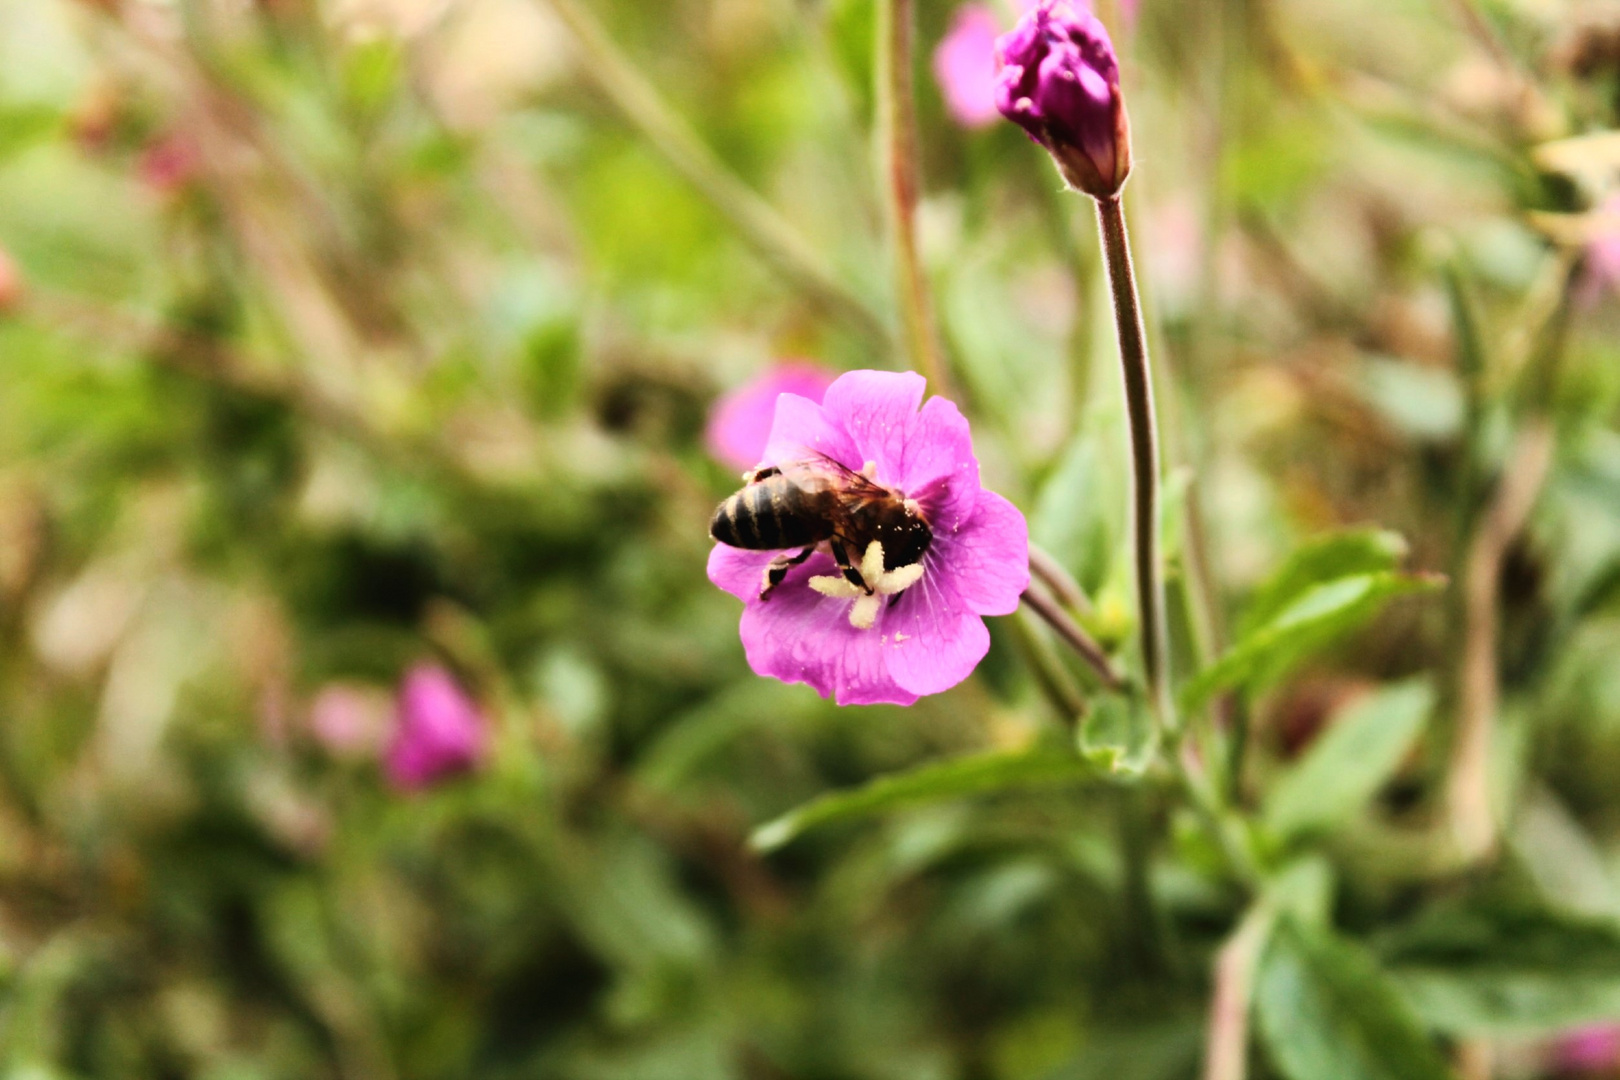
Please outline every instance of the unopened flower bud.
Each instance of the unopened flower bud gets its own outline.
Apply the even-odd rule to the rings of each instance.
[[[1022,17],[1015,28],[996,42],[1002,65],[996,88],[996,107],[1050,152],[1068,185],[1100,199],[1117,195],[1131,166],[1128,122],[1120,88],[1117,58],[1106,29],[1091,12],[1066,0],[1045,0]]]

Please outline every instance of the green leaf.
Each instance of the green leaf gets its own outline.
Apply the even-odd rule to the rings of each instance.
[[[1394,570],[1407,553],[1407,544],[1399,534],[1384,530],[1365,528],[1330,533],[1313,539],[1297,549],[1265,583],[1258,587],[1248,604],[1238,627],[1239,636],[1247,634],[1275,618],[1309,589],[1324,582],[1352,575]]]
[[[1390,686],[1351,706],[1332,722],[1300,762],[1288,771],[1272,789],[1264,807],[1264,822],[1283,840],[1326,829],[1349,819],[1391,776],[1408,753],[1434,706],[1436,694],[1426,679],[1415,679]]]
[[[808,831],[827,824],[874,816],[896,809],[964,796],[1073,783],[1095,775],[1097,769],[1083,758],[1072,754],[1044,749],[1014,752],[999,751],[965,756],[881,777],[857,788],[823,795],[755,829],[750,839],[751,846],[762,852],[780,848]]]
[[[1352,379],[1366,402],[1395,430],[1417,441],[1442,442],[1455,438],[1461,431],[1466,409],[1465,394],[1457,376],[1451,371],[1393,359],[1375,357],[1366,359]]]
[[[1158,732],[1151,715],[1143,702],[1135,696],[1108,694],[1095,699],[1080,728],[1079,747],[1086,758],[1110,772],[1132,776],[1140,776],[1151,761],[1158,745]]]
[[[1357,945],[1327,933],[1307,931],[1289,917],[1280,919],[1263,959],[1256,989],[1259,1030],[1273,1063],[1288,1080],[1447,1080],[1450,1071],[1396,990],[1371,957]]]
[[[1408,1000],[1430,1025],[1447,1033],[1531,1033],[1614,1018],[1620,1014],[1620,931],[1612,922],[1577,918],[1521,904],[1449,902],[1435,907],[1408,926],[1385,936],[1379,943],[1382,956]]]
[[[1072,572],[1083,587],[1094,594],[1108,581],[1125,527],[1122,510],[1126,503],[1125,469],[1116,449],[1125,438],[1117,415],[1094,408],[1065,452],[1058,466],[1042,485],[1029,520],[1030,537]]]
[[[1225,688],[1273,681],[1294,664],[1367,621],[1393,597],[1438,589],[1444,579],[1439,576],[1383,572],[1357,574],[1322,583],[1307,589],[1270,620],[1243,635],[1229,652],[1194,677],[1182,690],[1182,706],[1189,711],[1197,710],[1211,695]]]

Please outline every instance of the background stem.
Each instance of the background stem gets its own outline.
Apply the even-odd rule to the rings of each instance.
[[[1150,700],[1164,729],[1173,730],[1177,727],[1169,687],[1167,622],[1159,523],[1160,464],[1152,382],[1143,324],[1122,203],[1117,197],[1096,200],[1097,215],[1114,308],[1131,443],[1133,472],[1132,531],[1142,653]]]
[[[768,203],[726,167],[683,118],[670,108],[656,89],[620,51],[595,17],[573,0],[545,0],[569,32],[583,60],[582,66],[619,110],[665,158],[757,252],[816,303],[876,344],[887,345],[891,337],[885,320],[865,300],[845,286],[805,238]]]
[[[915,215],[919,189],[912,53],[914,36],[914,0],[878,0],[875,68],[879,156],[896,276],[896,288],[909,364],[927,377],[934,394],[951,395],[942,349],[934,321],[929,287],[916,242]]]

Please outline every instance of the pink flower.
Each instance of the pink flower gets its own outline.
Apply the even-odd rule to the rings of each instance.
[[[933,70],[949,113],[962,127],[981,128],[993,122],[998,114],[995,98],[997,63],[995,53],[995,41],[1002,30],[989,6],[967,3],[956,10],[949,29],[933,54]]]
[[[201,156],[196,144],[185,134],[175,132],[163,136],[147,145],[141,154],[137,166],[137,173],[142,183],[159,196],[171,198],[183,191],[195,180],[201,170]]]
[[[996,84],[997,109],[1048,150],[1071,187],[1099,198],[1112,197],[1124,183],[1131,164],[1127,121],[1119,83],[1119,68],[1113,45],[1103,24],[1083,5],[1064,0],[1045,0],[1021,18],[1014,30],[998,39],[997,48],[1003,63]]]
[[[996,40],[1003,30],[992,8],[985,4],[969,3],[957,8],[948,31],[933,53],[933,70],[948,112],[956,122],[967,128],[981,128],[993,122],[998,114],[995,93],[997,73],[1000,65],[996,52]],[[1038,0],[1016,0],[1015,6],[1021,14],[1033,7]]]
[[[1586,246],[1584,271],[1585,280],[1577,298],[1587,305],[1598,302],[1604,292],[1620,294],[1620,192],[1608,197],[1598,208],[1597,213],[1606,220],[1599,227],[1597,236]]]
[[[1579,1072],[1595,1072],[1620,1066],[1620,1024],[1601,1024],[1566,1032],[1555,1043],[1553,1049],[1554,1064],[1560,1069]]]
[[[396,730],[385,757],[386,775],[393,786],[404,791],[419,791],[448,776],[470,770],[483,759],[487,741],[486,724],[477,707],[447,670],[435,664],[419,664],[408,671],[402,682],[398,698]]]
[[[22,275],[15,263],[4,249],[0,249],[0,315],[15,309],[22,298],[24,292]]]
[[[818,402],[837,374],[808,361],[790,360],[777,364],[752,381],[722,396],[710,410],[705,436],[709,452],[722,463],[740,470],[750,469],[760,462],[769,435],[778,397],[787,392]]]
[[[989,637],[981,616],[1012,613],[1028,583],[1028,535],[1024,516],[1000,495],[982,489],[968,425],[954,404],[937,396],[920,409],[925,382],[918,374],[858,371],[840,376],[826,391],[824,405],[793,393],[780,396],[763,461],[781,466],[819,456],[859,473],[911,500],[932,534],[920,562],[900,567],[887,566],[879,543],[852,555],[871,593],[848,584],[823,544],[790,571],[768,599],[759,598],[766,570],[777,553],[716,545],[707,564],[710,580],[745,603],[739,632],[750,665],[758,674],[806,684],[841,704],[910,704],[920,696],[944,691],[967,678],[988,650]]]
[[[309,727],[316,740],[333,756],[341,758],[370,759],[379,751],[385,740],[391,710],[386,692],[381,689],[346,683],[329,683],[320,690],[311,703],[309,711]]]

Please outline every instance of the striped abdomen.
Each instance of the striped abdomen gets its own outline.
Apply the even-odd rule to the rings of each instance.
[[[778,474],[750,484],[727,499],[718,507],[711,521],[710,534],[716,541],[734,547],[752,550],[800,549],[830,538],[835,528],[825,506],[830,494],[824,491],[807,491],[788,477]]]

